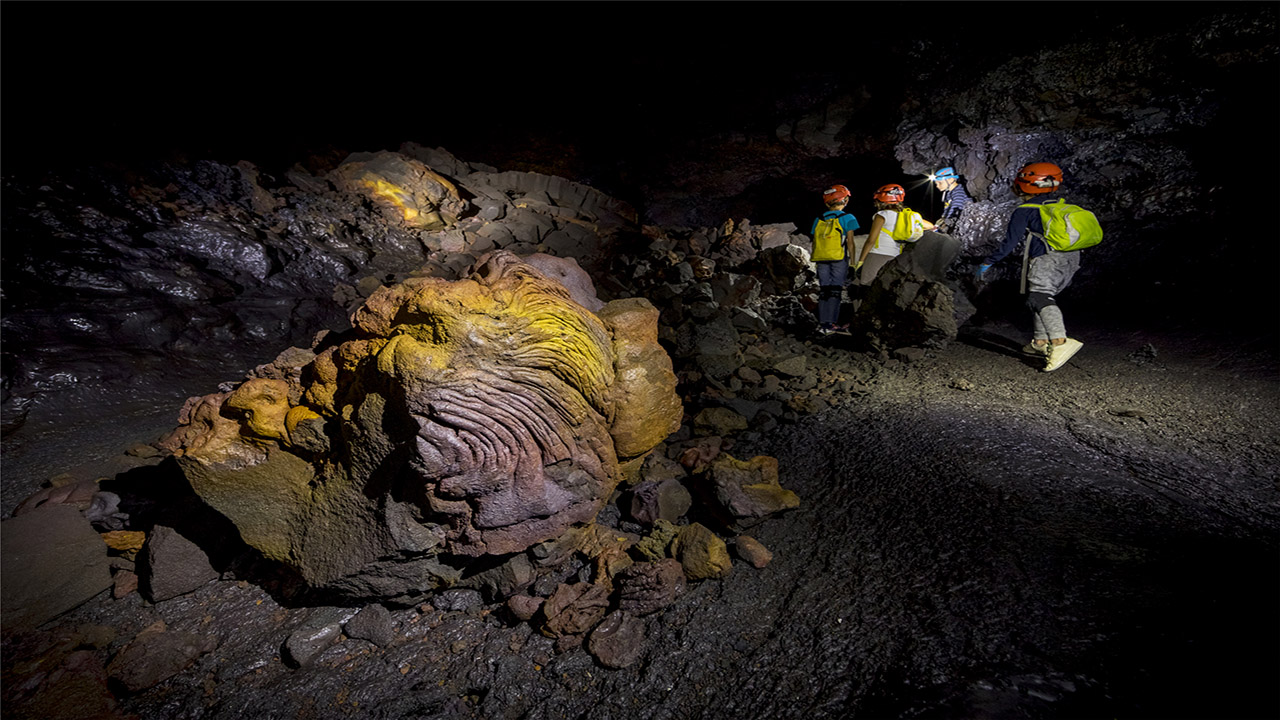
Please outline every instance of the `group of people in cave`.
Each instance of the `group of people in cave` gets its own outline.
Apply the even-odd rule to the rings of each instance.
[[[954,232],[961,216],[972,200],[954,167],[943,167],[929,177],[942,195],[943,211],[934,223],[904,205],[906,190],[899,184],[885,184],[872,194],[875,211],[867,235],[858,235],[861,226],[853,215],[844,211],[852,195],[845,185],[833,185],[821,194],[827,210],[815,219],[810,232],[815,241],[813,255],[819,283],[817,314],[819,335],[849,334],[849,325],[839,323],[843,295],[852,273],[850,294],[856,305],[884,267],[918,243],[943,240],[952,242],[950,238],[929,238],[928,234],[945,235]],[[980,284],[993,265],[1024,246],[1021,285],[1033,317],[1033,338],[1021,350],[1042,363],[1044,372],[1059,369],[1082,347],[1082,342],[1068,337],[1055,296],[1067,287],[1080,265],[1080,251],[1049,239],[1068,231],[1078,236],[1074,226],[1062,231],[1059,207],[1078,208],[1062,203],[1063,171],[1054,163],[1038,162],[1025,165],[1014,178],[1013,188],[1023,202],[1011,215],[1003,243],[977,267],[973,278]]]

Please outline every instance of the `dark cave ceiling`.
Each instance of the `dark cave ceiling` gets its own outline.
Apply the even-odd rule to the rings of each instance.
[[[178,151],[196,155],[287,162],[308,151],[389,149],[408,139],[490,163],[542,147],[570,147],[608,162],[637,160],[653,150],[719,132],[768,131],[791,109],[836,86],[857,87],[870,101],[867,122],[889,130],[906,87],[970,74],[1034,45],[1025,30],[1057,16],[1062,8],[1007,4],[753,4],[693,6],[662,3],[538,4],[95,4],[78,6],[9,1],[4,4],[4,150],[8,163],[133,159]],[[1112,3],[1074,5],[1075,22],[1053,34],[1059,43],[1083,28],[1114,27],[1138,6]],[[1142,19],[1144,31],[1162,19]]]

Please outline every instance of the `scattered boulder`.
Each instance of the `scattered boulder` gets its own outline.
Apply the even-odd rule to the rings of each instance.
[[[395,225],[418,230],[439,230],[454,224],[468,208],[468,203],[463,200],[454,184],[421,162],[395,152],[355,153],[327,176],[339,189],[358,194],[372,201],[387,221]]]
[[[697,434],[702,435],[726,436],[747,429],[749,425],[747,418],[727,407],[709,407],[700,411],[694,418],[694,429]]]
[[[153,602],[161,602],[193,591],[219,576],[219,572],[213,568],[204,550],[172,528],[157,525],[147,538],[141,557],[143,595]]]
[[[342,635],[342,626],[359,612],[355,609],[335,607],[321,607],[314,609],[298,628],[289,635],[284,644],[283,651],[283,658],[295,667],[307,667],[325,650],[339,640]]]
[[[632,490],[629,510],[630,515],[635,521],[649,526],[659,519],[674,523],[692,507],[692,496],[680,481],[673,479],[667,479],[660,482],[643,482]]]
[[[686,576],[680,561],[670,558],[665,558],[652,562],[636,563],[620,573],[616,579],[619,608],[634,615],[641,616],[660,610],[670,605],[686,588]]]
[[[561,584],[541,608],[544,617],[543,632],[550,637],[558,638],[567,635],[581,635],[592,629],[604,616],[609,606],[609,594],[603,587],[590,583]]]
[[[106,545],[75,506],[55,503],[33,509],[0,523],[0,551],[3,555],[4,582],[0,587],[0,603],[6,629],[33,628],[64,613],[112,586],[112,580]]]
[[[671,522],[660,518],[655,520],[650,532],[635,545],[635,549],[641,556],[653,561],[659,561],[668,557],[669,547],[680,530]]]
[[[671,546],[673,555],[679,560],[686,577],[693,581],[723,577],[731,573],[732,565],[725,542],[709,529],[698,523],[692,523],[681,528]]]
[[[395,637],[390,611],[382,605],[374,604],[363,608],[343,626],[344,633],[349,637],[369,641],[380,647],[385,647],[391,644]]]
[[[767,566],[772,561],[772,553],[761,543],[753,537],[745,535],[740,535],[735,538],[734,549],[736,555],[756,568],[761,569]]]
[[[624,610],[618,610],[609,614],[592,630],[587,643],[587,650],[606,668],[618,669],[630,666],[642,657],[646,648],[645,622],[631,615]]]
[[[799,497],[793,492],[780,486],[777,459],[767,456],[758,456],[746,461],[740,461],[727,454],[722,454],[711,466],[705,475],[705,482],[709,487],[716,503],[727,513],[730,524],[739,527],[748,527],[756,524],[773,514],[799,507]]]
[[[544,598],[526,595],[514,595],[507,599],[507,606],[514,617],[521,621],[530,621],[535,617],[545,601]]]

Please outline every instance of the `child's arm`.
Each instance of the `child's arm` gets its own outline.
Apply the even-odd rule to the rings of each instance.
[[[879,236],[884,224],[884,220],[883,216],[877,214],[873,219],[869,232],[868,238],[864,245],[857,262],[855,266],[861,266],[870,252],[871,248],[877,244]]]

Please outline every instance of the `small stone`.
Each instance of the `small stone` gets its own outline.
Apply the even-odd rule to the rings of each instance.
[[[923,348],[915,347],[906,347],[893,350],[893,357],[906,363],[914,363],[923,360],[926,356],[926,352]]]
[[[807,358],[803,355],[796,356],[776,363],[773,368],[778,373],[791,377],[801,377],[806,373],[807,365]]]
[[[393,623],[389,610],[381,605],[370,605],[359,611],[354,618],[348,621],[344,627],[344,632],[348,637],[369,641],[380,647],[387,647],[394,639]]]
[[[670,605],[686,588],[686,580],[682,565],[679,561],[671,558],[666,558],[655,562],[636,563],[620,572],[615,581],[618,588],[618,606],[634,615],[643,615],[658,611]]]
[[[693,581],[723,577],[731,573],[732,565],[725,542],[700,523],[692,523],[683,527],[672,544],[672,552],[680,562],[687,578]]]
[[[612,612],[591,632],[587,645],[588,651],[605,667],[616,669],[624,668],[633,664],[642,657],[646,646],[645,625],[643,621],[622,610]]]
[[[772,553],[759,541],[747,535],[740,535],[734,541],[734,551],[737,556],[758,569],[766,567],[772,561]]]
[[[342,636],[342,625],[358,612],[349,608],[329,607],[322,607],[314,609],[309,617],[285,640],[284,653],[285,660],[297,667],[306,667],[319,655]]]
[[[212,566],[205,552],[193,542],[184,537],[171,527],[156,526],[147,540],[142,553],[143,581],[142,592],[151,602],[159,602],[186,594],[217,578],[219,574]]]
[[[976,386],[971,382],[965,379],[955,379],[948,385],[952,388],[964,391],[971,391],[976,389]]]
[[[545,618],[544,634],[554,637],[566,635],[581,635],[594,627],[605,614],[609,604],[609,593],[602,586],[580,582],[569,584],[562,584],[542,606],[542,611]]]
[[[747,419],[731,409],[722,407],[712,407],[701,410],[694,419],[694,429],[696,434],[703,436],[722,436],[731,434],[748,428],[749,424]]]
[[[507,600],[507,607],[515,617],[521,621],[527,622],[533,618],[544,602],[543,598],[526,595],[514,595]]]
[[[130,558],[143,548],[146,538],[146,533],[139,531],[109,531],[100,535],[109,549]]]

